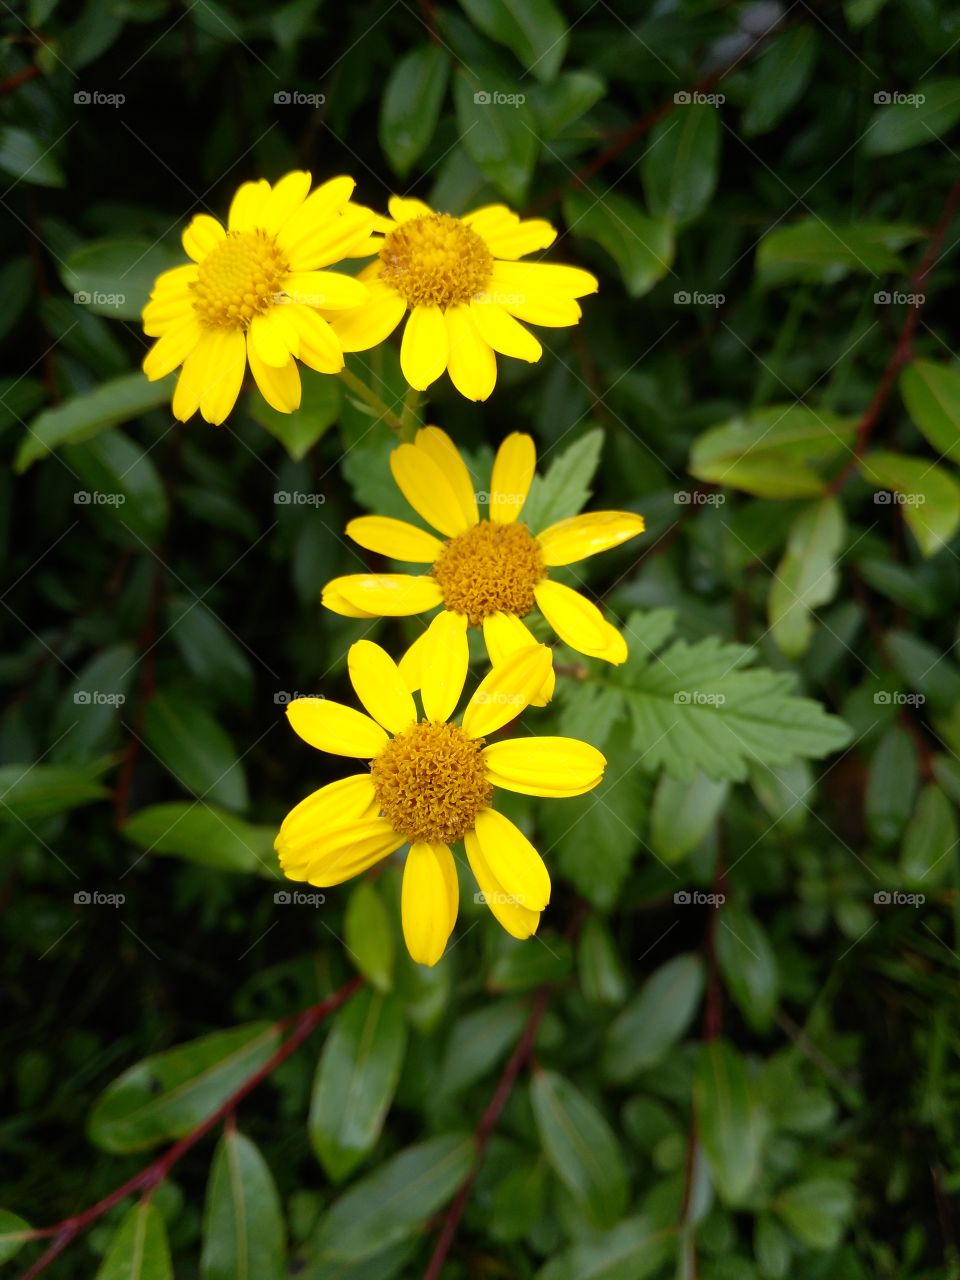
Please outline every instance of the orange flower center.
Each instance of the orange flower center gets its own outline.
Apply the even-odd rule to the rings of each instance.
[[[466,223],[448,214],[432,214],[412,219],[398,226],[387,235],[380,251],[381,278],[405,298],[410,308],[422,305],[434,305],[444,308],[467,302],[488,288],[495,260],[484,240]]]
[[[430,571],[442,590],[446,609],[466,614],[472,626],[480,626],[486,617],[499,611],[524,617],[535,605],[534,588],[547,575],[540,543],[522,522],[500,523],[485,520],[446,542]]]
[[[261,230],[249,232],[229,232],[199,265],[197,280],[190,286],[194,294],[193,304],[202,325],[210,329],[228,328],[245,330],[253,318],[276,303],[289,269],[286,259],[273,236]]]

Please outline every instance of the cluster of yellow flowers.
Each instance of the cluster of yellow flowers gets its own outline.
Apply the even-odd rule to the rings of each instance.
[[[495,788],[549,798],[584,794],[600,782],[606,762],[598,749],[572,738],[527,736],[486,741],[530,706],[545,706],[555,690],[552,649],[537,641],[523,620],[537,609],[562,641],[587,656],[618,665],[628,656],[623,636],[584,595],[550,577],[550,571],[617,545],[643,531],[643,517],[615,510],[572,516],[534,534],[520,518],[535,473],[535,446],[528,434],[510,433],[498,447],[483,516],[469,471],[449,435],[431,425],[394,449],[390,461],[393,477],[410,507],[433,529],[373,514],[350,521],[346,531],[363,549],[427,569],[420,574],[364,573],[335,578],[324,590],[323,605],[340,615],[367,620],[440,610],[397,664],[382,647],[361,638],[348,651],[348,675],[365,712],[322,698],[298,698],[286,710],[296,734],[320,750],[370,762],[366,771],[323,787],[296,805],[283,822],[275,845],[286,876],[321,887],[342,883],[408,844],[400,908],[405,941],[414,960],[431,966],[441,958],[456,922],[460,892],[452,846],[461,842],[484,899],[501,926],[518,939],[532,936],[550,896],[550,878],[543,860],[517,826],[492,806]],[[352,202],[353,179],[337,177],[311,191],[311,174],[296,170],[272,185],[264,180],[242,184],[231,203],[226,228],[209,214],[195,216],[182,237],[191,262],[160,275],[144,313],[144,330],[157,339],[143,362],[147,378],[158,379],[181,367],[172,410],[184,422],[198,410],[210,424],[224,422],[239,396],[247,364],[264,399],[280,412],[294,412],[301,401],[297,360],[320,373],[338,374],[346,352],[365,351],[388,338],[408,312],[399,356],[410,387],[423,391],[445,372],[468,399],[485,400],[496,385],[496,354],[537,362],[543,349],[523,323],[561,328],[579,321],[578,298],[597,290],[595,277],[577,268],[518,259],[549,246],[557,235],[549,223],[491,204],[461,218],[435,212],[418,200],[393,197],[387,218]],[[490,666],[457,722],[452,719],[467,683],[470,628],[481,630]],[[355,276],[329,269],[342,260],[372,258]]]

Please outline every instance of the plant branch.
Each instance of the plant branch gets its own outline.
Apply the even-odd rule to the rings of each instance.
[[[405,424],[398,415],[393,412],[373,390],[348,368],[344,367],[339,373],[339,377],[352,392],[370,408],[393,430],[401,436],[405,430]]]

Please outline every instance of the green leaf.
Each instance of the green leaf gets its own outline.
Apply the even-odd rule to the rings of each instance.
[[[12,176],[17,180],[46,187],[62,187],[66,185],[66,178],[54,154],[55,148],[25,130],[9,125],[0,126],[0,169]]]
[[[948,713],[960,700],[960,668],[936,646],[928,643],[910,632],[893,629],[888,632],[885,641],[885,652],[895,670],[908,687],[923,695],[918,698],[907,699],[908,705],[918,705],[925,699],[930,702],[934,710]]]
[[[103,772],[103,763],[97,762],[91,765],[72,767],[45,763],[33,764],[28,763],[0,766],[0,823],[17,822],[29,825],[44,818],[92,803],[109,795],[109,790],[97,780],[98,774]]]
[[[593,70],[577,70],[564,73],[549,85],[532,85],[529,97],[539,125],[539,131],[545,140],[551,140],[564,132],[602,99],[607,90],[606,81]]]
[[[604,437],[603,430],[593,427],[552,459],[545,471],[534,476],[530,491],[521,513],[524,522],[532,532],[540,532],[557,521],[579,513],[592,494],[592,483],[599,463]]]
[[[766,932],[755,917],[744,908],[732,904],[721,907],[716,938],[717,959],[727,987],[749,1026],[760,1034],[770,1029],[777,1006],[779,991],[779,977],[776,956]]]
[[[541,1161],[527,1160],[513,1165],[497,1184],[487,1221],[489,1234],[494,1241],[505,1242],[519,1241],[534,1231],[543,1212],[547,1189],[548,1171]]]
[[[872,837],[881,845],[891,844],[899,837],[912,811],[917,788],[918,762],[916,749],[908,733],[898,726],[892,726],[880,739],[870,764],[865,800],[865,814]]]
[[[271,1172],[257,1147],[250,1139],[231,1128],[225,1131],[216,1148],[209,1178],[204,1215],[201,1273],[204,1280],[283,1280],[287,1275],[285,1233],[282,1207]]]
[[[452,1029],[446,1046],[440,1071],[440,1090],[445,1097],[455,1096],[480,1080],[503,1058],[519,1039],[527,1019],[528,1012],[524,1005],[510,1000],[497,1000],[486,1004],[458,1019]]]
[[[721,128],[718,108],[708,103],[685,103],[667,115],[654,128],[640,166],[648,205],[653,214],[673,218],[681,225],[696,219],[708,206],[716,188],[721,146]]]
[[[214,615],[206,604],[196,597],[175,596],[169,601],[167,623],[170,635],[187,667],[198,680],[225,701],[249,707],[252,698],[254,678],[247,652],[225,625]],[[274,702],[276,706],[285,705],[293,691],[274,690]]]
[[[97,1271],[95,1280],[173,1280],[173,1271],[164,1221],[158,1209],[148,1201],[142,1201],[128,1211],[117,1230]]]
[[[807,650],[813,637],[813,610],[832,601],[839,584],[837,562],[845,541],[846,526],[842,506],[837,498],[830,496],[812,504],[799,513],[790,527],[785,553],[774,575],[768,599],[768,616],[773,636],[780,650],[788,657],[798,658]]]
[[[102,382],[95,389],[73,396],[60,405],[45,410],[30,424],[29,433],[20,446],[15,461],[15,470],[21,474],[34,462],[62,444],[84,441],[118,424],[135,418],[170,401],[175,383],[173,375],[155,382],[149,382],[142,373],[136,372]]]
[[[74,496],[78,512],[88,512],[90,520],[101,524],[104,533],[114,541],[138,551],[158,541],[166,528],[169,511],[165,488],[149,454],[120,431],[110,430],[82,444],[72,444],[64,448],[63,455],[66,464],[77,476],[79,484]]]
[[[17,1214],[4,1210],[0,1210],[0,1263],[8,1261],[14,1257],[28,1240],[32,1230],[28,1222]]]
[[[900,390],[907,409],[914,423],[937,452],[953,462],[960,462],[960,370],[952,366],[928,360],[918,359],[905,368],[900,379]]]
[[[854,1201],[852,1188],[846,1183],[834,1178],[820,1177],[807,1180],[781,1192],[772,1203],[772,1207],[795,1237],[808,1246],[817,1249],[833,1249],[838,1245],[843,1235],[846,1223],[852,1214]]]
[[[23,256],[9,259],[0,269],[0,339],[6,336],[14,327],[31,299],[33,282],[33,274],[32,265],[29,258]],[[8,388],[16,384],[12,379],[2,387],[4,398]]]
[[[531,947],[526,939],[521,941],[505,936],[497,938],[498,951],[487,972],[487,986],[492,991],[510,993],[532,989],[543,984],[561,981],[573,970],[572,947],[565,938],[547,933],[537,933],[538,945]]]
[[[273,826],[256,826],[217,806],[195,801],[165,803],[147,807],[134,814],[122,828],[125,837],[154,855],[172,855],[218,870],[249,874],[277,875],[277,859],[272,845],[277,831]]]
[[[314,1083],[308,1124],[311,1146],[330,1178],[341,1183],[365,1158],[377,1142],[398,1083],[406,1050],[407,1036],[402,1008],[397,998],[362,989],[337,1015],[323,1048]]]
[[[111,238],[86,244],[70,253],[61,267],[61,277],[66,291],[75,295],[74,299],[96,313],[120,320],[139,321],[157,277],[166,271],[184,263],[184,253],[150,240],[134,238],[115,239]]]
[[[760,1105],[743,1059],[735,1049],[723,1040],[715,1039],[703,1046],[694,1081],[694,1095],[700,1138],[720,1197],[727,1203],[735,1205],[742,1202],[759,1175],[762,1128]]]
[[[626,1217],[611,1228],[556,1255],[537,1273],[536,1280],[644,1280],[658,1272],[675,1254],[677,1245],[675,1228],[659,1226],[642,1216]]]
[[[628,978],[610,931],[598,916],[589,916],[580,932],[577,950],[578,970],[581,989],[587,999],[595,1003],[611,1005],[621,1005],[628,994],[629,986]]]
[[[105,748],[114,730],[129,693],[140,658],[133,645],[119,644],[105,649],[84,665],[73,682],[66,690],[54,723],[56,744],[50,753],[51,761],[77,763],[88,760]]]
[[[820,703],[794,695],[794,676],[764,668],[743,670],[756,654],[753,647],[727,643],[714,636],[693,645],[683,640],[674,642],[660,658],[649,660],[634,646],[625,665],[608,678],[622,689],[634,724],[634,743],[645,769],[654,770],[661,766],[677,779],[691,779],[698,767],[715,779],[745,780],[750,762],[781,766],[798,757],[819,758],[845,746],[851,735],[846,723],[827,713]],[[627,634],[644,635],[644,615],[637,613],[628,621]]]
[[[960,119],[960,79],[953,77],[922,82],[912,93],[897,96],[897,100],[880,103],[870,120],[863,137],[863,150],[869,156],[885,156],[934,141],[950,130]],[[893,95],[886,93],[888,99]]]
[[[930,890],[952,877],[957,864],[958,829],[955,810],[940,787],[931,782],[921,791],[913,814],[904,835],[900,861],[900,868],[907,885]]]
[[[693,442],[688,469],[700,480],[734,487],[757,496],[782,499],[820,496],[827,485],[819,470],[842,454],[846,455],[855,438],[856,422],[825,411],[816,411],[799,404],[773,406],[740,416],[708,429]]]
[[[292,413],[282,413],[271,407],[258,392],[248,397],[248,407],[252,417],[281,442],[292,459],[298,461],[305,457],[312,447],[339,418],[342,402],[341,383],[335,376],[318,373],[305,367],[301,369],[302,395],[300,407]]]
[[[610,1125],[594,1104],[567,1079],[552,1071],[540,1070],[535,1074],[531,1086],[531,1102],[545,1156],[560,1180],[573,1197],[599,1226],[611,1227],[623,1213],[628,1199],[627,1174],[622,1152]]]
[[[688,780],[679,780],[664,772],[658,781],[651,810],[650,843],[655,854],[670,865],[680,861],[701,843],[722,808],[728,794],[728,784],[723,781],[715,781],[699,770]]]
[[[260,1022],[212,1033],[145,1059],[125,1071],[99,1096],[88,1119],[88,1135],[97,1147],[118,1154],[142,1151],[184,1135],[214,1112],[280,1045],[280,1032],[275,1024]]]
[[[376,884],[369,881],[360,881],[351,892],[344,915],[344,941],[349,957],[359,971],[380,991],[389,991],[393,984],[396,941],[393,922]]]
[[[446,90],[449,72],[449,57],[438,44],[425,43],[410,51],[395,64],[386,83],[381,101],[379,128],[380,144],[394,171],[402,177],[406,176],[429,144],[434,134]]]
[[[487,36],[511,49],[525,69],[541,81],[548,82],[554,79],[566,53],[569,37],[566,19],[551,0],[460,0],[461,5],[475,26]]]
[[[792,282],[835,284],[852,272],[877,276],[885,273],[903,271],[904,264],[897,251],[924,234],[916,228],[901,224],[860,222],[852,225],[831,223],[817,217],[810,217],[785,226],[777,226],[763,237],[757,251],[757,273],[761,284],[770,287]]]
[[[744,137],[757,136],[774,128],[801,97],[808,85],[815,65],[819,42],[819,36],[812,26],[802,25],[782,31],[758,60],[752,77],[748,102],[741,118],[740,129]]]
[[[197,797],[233,810],[244,810],[248,803],[246,782],[235,744],[217,721],[188,695],[173,693],[159,693],[147,704],[143,732],[146,743],[178,783]]]
[[[860,472],[868,482],[884,492],[875,496],[875,502],[885,498],[888,503],[893,503],[892,494],[900,496],[897,505],[902,506],[904,519],[917,540],[924,557],[934,556],[952,538],[960,524],[960,483],[943,468],[924,459],[887,451],[874,451],[860,461]]]
[[[704,982],[703,968],[699,957],[693,954],[683,954],[668,961],[648,978],[640,991],[608,1028],[604,1042],[601,1069],[605,1079],[615,1084],[627,1083],[644,1071],[659,1064],[691,1025],[702,997]]]
[[[481,172],[513,204],[522,205],[526,202],[527,192],[540,147],[533,115],[516,83],[489,70],[480,75],[466,67],[459,67],[455,73],[453,84],[457,121],[463,147]]]
[[[667,274],[673,263],[675,251],[674,223],[670,218],[649,216],[643,212],[635,201],[613,191],[599,197],[586,187],[575,187],[564,199],[564,217],[571,234],[593,240],[606,250],[619,267],[626,292],[632,297],[640,297],[647,293]]]
[[[321,1222],[315,1241],[317,1259],[322,1264],[360,1262],[407,1238],[446,1204],[470,1172],[476,1154],[471,1134],[449,1133],[411,1146],[388,1159],[374,1172],[357,1183],[335,1201]]]

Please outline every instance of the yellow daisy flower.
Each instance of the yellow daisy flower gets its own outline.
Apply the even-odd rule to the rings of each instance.
[[[370,247],[379,256],[358,275],[371,290],[364,305],[334,317],[332,323],[345,351],[363,351],[380,343],[391,334],[409,309],[401,346],[401,366],[411,387],[426,390],[446,369],[456,389],[469,400],[486,400],[494,389],[497,373],[495,353],[536,363],[542,353],[541,345],[520,321],[547,327],[576,325],[582,313],[576,299],[598,290],[596,277],[579,268],[538,262],[521,264],[518,259],[552,244],[557,231],[543,219],[522,220],[504,205],[488,205],[460,218],[435,212],[419,200],[394,197],[389,202],[390,218],[378,217]]]
[[[494,462],[489,497],[489,518],[481,520],[470,474],[453,441],[442,429],[430,425],[418,431],[415,442],[398,445],[389,458],[393,477],[410,505],[441,537],[399,519],[367,515],[349,521],[345,531],[362,547],[397,560],[431,565],[427,574],[353,574],[335,578],[324,589],[323,604],[334,613],[360,618],[411,615],[439,606],[482,630],[491,663],[536,640],[522,619],[537,608],[564,643],[582,653],[617,665],[625,661],[628,649],[622,635],[583,594],[549,577],[550,568],[568,565],[628,540],[644,530],[644,517],[628,512],[604,511],[581,514],[556,522],[535,536],[519,518],[535,472],[536,450],[531,436],[514,432],[501,443]],[[421,650],[425,639],[420,637],[399,664],[411,690],[419,687]],[[552,667],[536,705],[544,705],[553,691]]]
[[[322,312],[355,307],[367,299],[367,287],[351,276],[321,269],[350,255],[369,240],[374,214],[349,202],[355,183],[350,177],[336,177],[310,193],[311,174],[294,170],[272,185],[264,180],[242,184],[229,208],[227,229],[212,215],[197,214],[182,235],[183,247],[192,262],[161,274],[143,314],[144,333],[157,339],[142,363],[149,380],[158,380],[182,365],[173,400],[173,416],[184,422],[199,409],[206,422],[219,425],[229,415],[240,392],[247,362],[265,401],[280,412],[294,412],[300,405],[301,386],[295,358],[321,373],[338,373],[344,363],[342,346]]]
[[[433,623],[423,658],[422,719],[397,665],[381,647],[364,639],[350,646],[348,664],[351,682],[368,715],[346,705],[319,699],[297,699],[286,708],[294,731],[310,745],[324,751],[371,761],[369,771],[329,784],[306,798],[285,817],[275,844],[285,876],[325,888],[353,878],[409,842],[401,893],[402,927],[408,950],[415,961],[432,966],[440,959],[457,920],[459,898],[457,871],[450,847],[462,839],[474,876],[492,913],[506,931],[520,940],[533,935],[550,897],[550,877],[543,860],[523,833],[491,804],[496,787],[529,795],[559,797],[581,795],[599,784],[607,761],[589,744],[563,737],[524,737],[485,744],[485,738],[519,715],[542,684],[551,659],[544,645],[527,645],[488,673],[470,699],[459,725],[449,720],[461,697],[469,665],[465,617],[444,613]]]

